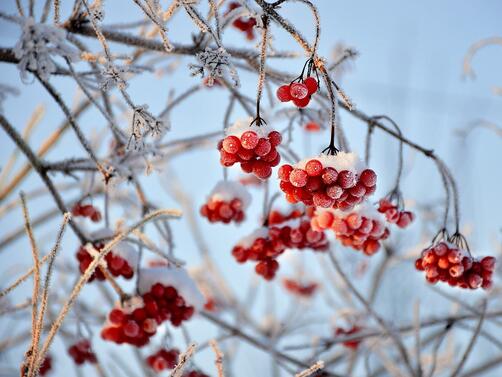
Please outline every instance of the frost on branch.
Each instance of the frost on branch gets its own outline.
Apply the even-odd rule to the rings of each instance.
[[[142,106],[137,106],[134,110],[131,133],[128,145],[129,150],[132,141],[133,145],[133,148],[137,150],[143,149],[144,145],[144,137],[150,136],[154,138],[160,138],[166,129],[163,121],[154,117],[148,110],[147,104]]]
[[[15,57],[20,60],[17,66],[20,71],[21,79],[26,82],[29,72],[36,73],[42,80],[47,81],[52,73],[56,72],[56,65],[51,56],[57,55],[70,60],[75,60],[78,56],[76,51],[65,43],[65,36],[62,30],[43,24],[35,23],[34,19],[30,17],[24,20],[21,37],[14,48]]]
[[[214,50],[207,47],[204,52],[197,53],[196,57],[200,64],[198,65],[194,64],[190,64],[189,67],[193,76],[199,75],[204,78],[207,74],[208,79],[207,86],[212,86],[216,78],[225,78],[226,73],[228,73],[233,82],[235,87],[239,87],[240,84],[238,75],[236,69],[230,61],[230,55],[222,48],[214,49]]]

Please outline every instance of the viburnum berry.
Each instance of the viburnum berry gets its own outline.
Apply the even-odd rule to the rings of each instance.
[[[480,288],[487,289],[491,288],[493,282],[492,277],[495,266],[496,259],[491,256],[487,256],[480,259],[473,258],[468,251],[452,243],[446,241],[442,241],[423,250],[420,258],[415,261],[415,266],[417,270],[425,272],[426,279],[429,283],[434,284],[440,281],[447,283],[451,286],[456,286],[465,289],[476,289]]]
[[[306,298],[311,297],[315,294],[319,286],[316,282],[307,283],[303,283],[293,279],[287,279],[283,279],[283,284],[286,290],[295,295]]]
[[[89,339],[82,339],[69,347],[68,352],[69,354],[77,365],[83,365],[86,361],[92,364],[96,363],[97,361],[95,353],[92,351],[91,344]]]
[[[340,327],[335,328],[335,337],[338,336],[347,336],[359,333],[362,329],[358,326],[353,325],[355,326],[351,326],[348,330]],[[342,344],[346,347],[354,350],[357,349],[361,341],[362,340],[349,340],[351,341],[346,341]]]
[[[40,366],[38,373],[40,376],[44,376],[48,374],[52,369],[52,359],[51,355],[47,355],[44,359]]]
[[[290,86],[288,85],[281,85],[277,90],[276,94],[278,99],[282,102],[288,102],[292,100],[291,94],[290,91]]]
[[[282,138],[280,133],[272,129],[265,124],[257,125],[251,119],[238,121],[226,130],[226,137],[218,143],[218,148],[220,152],[220,162],[223,166],[228,167],[232,166],[236,163],[240,163],[241,169],[247,173],[252,173],[257,177],[261,179],[266,179],[272,175],[272,167],[277,166],[280,162],[280,156],[276,148],[281,144]]]
[[[162,348],[155,353],[151,355],[146,358],[146,362],[150,368],[152,368],[155,372],[159,373],[163,371],[169,369],[173,369],[177,365],[179,356],[179,349],[168,349]]]
[[[240,183],[229,181],[220,181],[215,186],[207,198],[206,203],[201,206],[200,211],[201,215],[206,218],[211,222],[221,222],[227,224],[231,222],[239,223],[243,221],[245,217],[245,211],[248,207],[251,201],[251,196],[247,191]]]
[[[306,98],[309,93],[309,91],[306,85],[302,83],[292,83],[290,86],[290,94],[293,99],[302,99]]]
[[[311,95],[315,93],[318,89],[318,82],[315,77],[309,76],[304,81],[304,83],[308,90],[308,94]]]
[[[345,246],[358,250],[369,256],[375,254],[380,248],[380,241],[385,239],[389,236],[390,232],[385,226],[381,215],[369,204],[366,201],[364,204],[356,206],[351,212],[343,212],[338,210],[318,208],[315,212],[311,220],[312,229],[320,232],[327,229],[331,229],[335,234],[336,238]]]
[[[247,40],[254,40],[255,36],[254,29],[255,24],[256,26],[256,19],[253,17],[238,17],[231,23],[235,28],[245,33]],[[238,2],[231,2],[225,15],[227,15],[233,10],[242,7]]]
[[[314,205],[319,207],[339,209],[345,211],[349,211],[375,191],[376,187],[376,174],[370,169],[365,169],[362,163],[355,154],[351,153],[340,152],[335,155],[321,155],[317,157],[305,159],[293,166],[287,164],[280,167],[278,173],[281,189],[286,195],[286,199],[291,203],[301,202],[308,206]],[[372,186],[365,185],[372,184]]]
[[[139,347],[146,345],[155,334],[158,326],[168,320],[173,326],[180,326],[182,322],[190,319],[196,309],[200,309],[204,303],[204,298],[194,283],[183,269],[179,268],[154,267],[141,270],[138,288],[141,295],[133,297],[125,302],[123,306],[114,308],[109,314],[107,322],[101,332],[101,336],[105,340],[120,344],[126,343]]]
[[[310,100],[310,96],[306,96],[308,97],[300,98],[293,98],[292,100],[295,105],[300,108],[304,108],[305,107],[309,104]]]
[[[95,207],[94,206],[89,204],[85,205],[80,203],[76,203],[73,207],[71,212],[74,217],[83,217],[88,218],[93,222],[97,222],[101,221],[102,215],[101,217],[101,212]]]
[[[415,216],[412,212],[408,211],[401,210],[397,204],[393,204],[392,198],[384,198],[379,201],[378,211],[384,214],[388,222],[396,224],[398,227],[403,228],[407,227],[413,221]]]

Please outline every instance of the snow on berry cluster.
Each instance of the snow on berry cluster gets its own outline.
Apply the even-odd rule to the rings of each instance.
[[[240,163],[241,169],[247,173],[252,173],[260,179],[266,179],[270,177],[272,173],[272,167],[277,166],[280,162],[280,156],[276,148],[280,145],[282,138],[281,134],[265,124],[258,126],[255,124],[250,125],[253,119],[250,118],[236,121],[231,127],[226,129],[226,137],[219,142],[218,149],[220,152],[220,161],[223,166],[230,167],[236,163]]]
[[[200,309],[204,303],[204,299],[193,281],[183,269],[179,268],[156,267],[141,269],[138,288],[141,296],[136,296],[127,301],[122,307],[116,307],[109,313],[107,322],[102,330],[101,335],[103,339],[120,344],[126,343],[139,347],[144,346],[157,331],[157,327],[166,321],[170,321],[173,326],[179,326],[182,322],[190,319],[196,310]]]
[[[202,216],[207,218],[211,222],[222,222],[226,224],[230,223],[232,221],[239,223],[243,221],[245,217],[245,210],[248,208],[251,201],[251,196],[241,183],[230,181],[219,181],[209,195],[205,204],[199,209]]]
[[[398,206],[394,204],[389,199],[385,198],[379,201],[378,211],[384,214],[387,222],[395,224],[401,228],[406,228],[414,219],[414,214],[410,211],[405,211],[401,210]]]
[[[324,233],[311,229],[310,221],[306,218],[296,218],[281,223],[259,228],[245,238],[241,239],[233,249],[232,254],[239,264],[248,261],[257,261],[255,268],[256,273],[268,280],[273,279],[279,267],[277,257],[283,253],[286,249],[296,249],[301,250],[308,249],[312,249],[316,251],[325,251],[328,247],[328,242]]]
[[[358,326],[354,325],[347,329],[341,327],[337,327],[335,330],[335,336],[348,336],[353,335],[359,333],[362,329]],[[346,348],[349,348],[354,350],[357,349],[361,341],[359,340],[349,340],[342,343]]]
[[[96,356],[94,352],[92,351],[91,344],[89,339],[82,339],[69,347],[68,352],[71,357],[77,365],[81,365],[87,362],[93,364],[97,362]]]
[[[416,260],[415,265],[417,270],[425,272],[426,280],[433,285],[439,281],[448,283],[451,286],[456,286],[465,289],[479,289],[477,288],[489,289],[492,285],[492,277],[495,266],[496,259],[491,256],[487,256],[480,259],[474,258],[465,250],[448,242],[442,241],[437,244],[433,245],[422,251],[421,257]]]
[[[131,279],[134,275],[135,267],[137,263],[138,257],[137,251],[127,242],[121,241],[105,256],[101,266],[107,269],[112,276],[117,277],[121,276],[127,279]],[[105,243],[100,241],[95,241],[92,246],[86,245],[80,246],[77,252],[76,257],[79,263],[79,269],[82,275],[94,259],[95,250],[99,251],[104,248]],[[92,234],[92,239],[100,240],[113,237],[114,232],[106,227]],[[102,281],[106,279],[101,269],[97,268],[87,282],[91,282],[95,279]]]
[[[313,296],[317,292],[319,285],[315,282],[305,283],[297,280],[285,278],[283,281],[283,285],[286,290],[291,293],[300,297],[308,298]]]
[[[179,350],[177,349],[170,349],[162,348],[155,353],[151,355],[146,358],[146,362],[151,369],[158,373],[168,369],[172,369],[178,364]]]
[[[255,37],[254,28],[257,23],[255,17],[242,17],[242,16],[235,19],[232,23],[234,27],[246,34],[246,38],[249,40],[254,40]],[[236,9],[241,8],[241,4],[237,2],[231,2],[228,6],[228,10],[226,13],[227,16],[231,12]]]
[[[101,213],[97,208],[90,204],[85,205],[80,203],[76,203],[73,207],[71,212],[74,217],[81,217],[88,218],[93,222],[97,222],[101,221],[102,216]]]
[[[340,152],[335,155],[321,155],[317,157],[305,159],[293,166],[288,164],[282,165],[278,172],[281,190],[286,194],[286,199],[291,203],[301,202],[308,206],[314,205],[318,207],[339,209],[344,211],[349,210],[375,192],[377,176],[373,170],[364,168],[363,164],[355,153]]]
[[[317,79],[309,75],[303,82],[294,82],[288,85],[280,86],[277,90],[276,94],[278,99],[282,102],[287,102],[292,101],[297,107],[302,108],[306,107],[309,103],[312,95],[318,90],[318,83]]]
[[[361,205],[359,205],[349,212],[343,212],[339,210],[317,208],[311,220],[312,229],[319,231],[330,229],[334,232],[336,237],[345,246],[350,247],[356,250],[361,250],[365,254],[370,256],[376,253],[380,248],[380,241],[385,239],[390,235],[389,231],[386,227],[381,215],[369,204],[366,202]]]

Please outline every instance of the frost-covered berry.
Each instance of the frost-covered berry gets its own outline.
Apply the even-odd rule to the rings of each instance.
[[[283,85],[278,88],[276,94],[278,99],[282,102],[288,102],[293,99],[292,98],[290,92],[290,86],[288,85]]]
[[[294,99],[299,100],[303,99],[307,97],[309,93],[309,91],[306,85],[301,83],[292,83],[290,86],[290,94],[294,101]]]
[[[310,76],[304,80],[304,84],[307,88],[308,90],[308,94],[311,95],[317,91],[318,89],[318,83],[316,79],[314,77]]]
[[[205,203],[200,207],[200,214],[211,222],[221,222],[227,224],[231,222],[240,223],[245,219],[245,212],[251,201],[251,197],[243,185],[237,182],[229,181],[219,181],[209,195]]]

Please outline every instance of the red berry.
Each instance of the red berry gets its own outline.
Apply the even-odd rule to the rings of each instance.
[[[255,161],[253,167],[253,172],[257,177],[262,179],[266,179],[270,177],[272,173],[272,170],[270,166],[265,162],[261,161]]]
[[[292,171],[293,171],[293,167],[291,165],[287,164],[283,165],[278,169],[278,176],[281,181],[289,182],[289,178]]]
[[[302,108],[306,107],[309,104],[310,100],[310,96],[307,96],[307,97],[300,99],[293,98],[293,102],[297,107]]]
[[[305,166],[305,170],[309,176],[319,176],[322,172],[323,167],[321,162],[318,160],[315,159],[308,161]]]
[[[290,181],[295,187],[302,187],[306,185],[308,176],[305,170],[296,168],[291,171],[289,179]]]
[[[313,77],[309,76],[304,81],[304,83],[308,90],[308,94],[311,95],[314,93],[318,90],[318,84],[317,80]]]
[[[367,187],[372,187],[376,185],[377,177],[376,173],[373,170],[369,169],[365,169],[360,175],[359,180]]]
[[[355,186],[356,182],[354,175],[351,171],[345,170],[341,170],[343,171],[339,172],[337,181],[340,186],[344,189],[347,189],[352,187]]]
[[[241,144],[243,148],[250,150],[254,149],[257,145],[259,141],[258,135],[253,131],[245,131],[241,136]]]
[[[288,85],[283,85],[278,88],[276,94],[278,99],[282,102],[287,102],[291,100],[292,98],[290,92],[290,86]]]
[[[293,100],[300,100],[305,98],[309,95],[309,91],[306,85],[301,83],[292,83],[290,86],[290,94]]]
[[[232,154],[236,154],[239,150],[241,144],[239,138],[235,136],[231,135],[223,139],[222,148],[227,152]]]
[[[496,260],[495,258],[491,256],[487,256],[482,259],[481,262],[480,262],[483,268],[484,269],[488,271],[494,271],[495,267]]]
[[[281,144],[282,140],[282,135],[277,131],[271,131],[268,135],[269,140],[273,147],[276,147]]]
[[[260,138],[258,143],[254,151],[256,155],[262,157],[266,155],[270,152],[272,147],[270,141],[264,138]]]
[[[338,173],[337,170],[331,167],[327,167],[325,168],[324,168],[321,174],[322,179],[325,184],[328,185],[335,183],[338,177]]]

